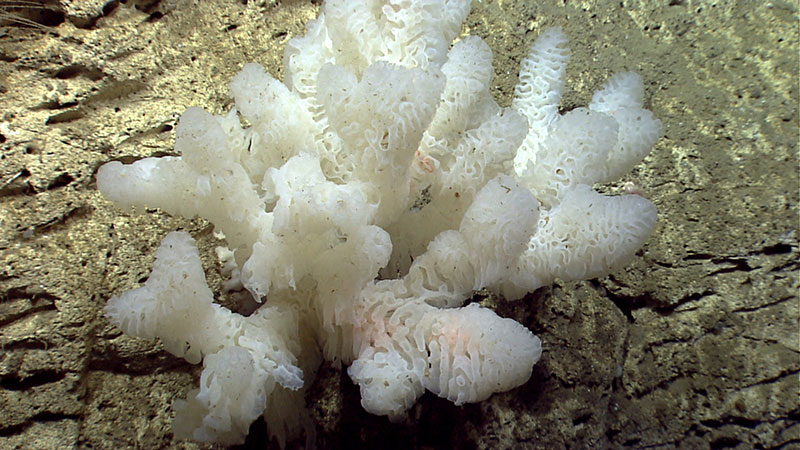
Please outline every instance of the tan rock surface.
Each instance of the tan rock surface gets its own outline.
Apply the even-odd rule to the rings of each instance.
[[[323,448],[786,448],[800,444],[800,352],[798,282],[798,34],[796,2],[515,1],[475,2],[463,31],[484,37],[495,52],[496,98],[507,106],[516,79],[517,65],[543,26],[558,25],[565,29],[573,52],[563,109],[584,105],[610,73],[637,70],[645,81],[649,107],[663,121],[665,135],[642,165],[607,192],[622,192],[624,182],[632,182],[658,205],[661,220],[653,237],[630,267],[604,279],[555,285],[512,304],[482,299],[530,327],[543,341],[545,352],[527,385],[478,404],[459,407],[426,394],[407,423],[395,424],[363,412],[356,389],[344,373],[324,365],[308,399],[318,423],[318,445]],[[211,448],[171,438],[171,404],[196,384],[198,370],[154,344],[123,336],[101,314],[110,295],[138,286],[147,276],[159,241],[169,231],[181,228],[198,238],[212,285],[222,283],[210,227],[201,220],[174,219],[154,210],[138,216],[115,208],[96,191],[93,174],[101,163],[171,153],[176,120],[186,107],[198,105],[218,114],[228,108],[227,83],[246,62],[259,62],[280,79],[282,46],[316,15],[318,5],[306,2],[182,0],[112,2],[52,0],[45,11],[11,10],[0,1],[0,10],[43,25],[23,28],[20,20],[0,20],[0,332],[0,448],[43,449]],[[266,433],[257,421],[245,447],[262,448]],[[234,300],[220,295],[218,301],[233,306]]]

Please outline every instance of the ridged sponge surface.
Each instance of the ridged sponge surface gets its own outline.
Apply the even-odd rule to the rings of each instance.
[[[569,55],[566,36],[559,28],[544,31],[523,61],[512,107],[501,108],[490,95],[492,52],[479,37],[466,37],[453,44],[470,3],[458,0],[325,1],[320,17],[309,24],[305,35],[290,40],[285,50],[285,82],[276,80],[257,64],[246,64],[229,85],[235,107],[221,116],[192,107],[183,114],[176,129],[176,156],[142,159],[130,165],[112,161],[98,169],[97,188],[120,207],[159,208],[170,214],[208,220],[228,247],[220,250],[231,285],[246,289],[261,306],[247,317],[215,304],[193,237],[183,231],[167,234],[157,252],[153,272],[142,287],[112,297],[105,310],[108,316],[125,334],[162,341],[169,352],[203,366],[199,388],[175,404],[175,432],[180,437],[231,444],[242,442],[252,421],[262,414],[278,443],[300,431],[314,435],[303,397],[321,360],[347,365],[367,411],[401,421],[422,393],[429,391],[458,404],[479,401],[527,382],[542,353],[541,341],[523,325],[469,300],[477,289],[490,289],[512,300],[558,279],[573,280],[604,276],[630,260],[652,232],[657,218],[654,205],[640,195],[606,196],[594,191],[593,184],[616,180],[643,159],[660,135],[660,122],[643,106],[643,85],[637,74],[617,74],[601,87],[587,107],[559,113]]]

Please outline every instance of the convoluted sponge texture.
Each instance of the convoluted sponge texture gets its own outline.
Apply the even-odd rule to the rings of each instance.
[[[617,74],[598,90],[589,106],[559,113],[569,53],[565,34],[557,28],[544,31],[524,60],[511,108],[501,107],[490,95],[492,51],[481,38],[468,36],[453,44],[470,5],[462,0],[329,0],[303,36],[291,39],[285,48],[285,82],[277,81],[260,65],[247,63],[229,85],[235,106],[223,116],[190,107],[176,126],[176,156],[143,159],[129,165],[111,161],[99,169],[96,182],[102,194],[122,207],[159,208],[170,214],[208,219],[228,246],[217,250],[231,279],[225,285],[245,289],[260,306],[247,317],[214,303],[193,238],[186,232],[169,233],[162,241],[150,276],[142,287],[112,297],[105,308],[109,319],[127,334],[161,341],[169,352],[203,366],[199,388],[174,405],[176,436],[231,445],[242,442],[252,422],[261,414],[280,445],[301,430],[313,444],[313,429],[303,398],[321,360],[347,365],[367,411],[399,421],[426,390],[458,404],[475,402],[525,383],[542,354],[541,340],[521,324],[470,300],[476,290],[488,289],[516,299],[558,278],[569,280],[603,276],[631,259],[655,227],[656,207],[640,195],[604,196],[591,189],[595,183],[617,180],[644,157],[660,135],[660,122],[643,106],[644,89],[636,74]]]
[[[503,391],[518,386],[530,377],[532,367],[522,362],[539,359],[542,350],[541,341],[522,325],[510,319],[501,318],[489,310],[480,307],[475,303],[462,308],[445,310],[431,319],[430,334],[428,344],[430,369],[424,379],[426,388],[458,405],[484,400],[497,390]]]
[[[520,258],[516,277],[511,277],[511,283],[505,284],[505,294],[512,298],[524,292],[514,293],[513,285],[517,283],[526,292],[533,288],[551,283],[554,279],[573,280],[586,279],[604,275],[615,268],[627,263],[654,227],[657,216],[653,204],[639,196],[608,197],[598,194],[586,185],[579,185],[565,194],[563,202],[553,209],[542,214],[537,231],[529,242],[529,250]]]

